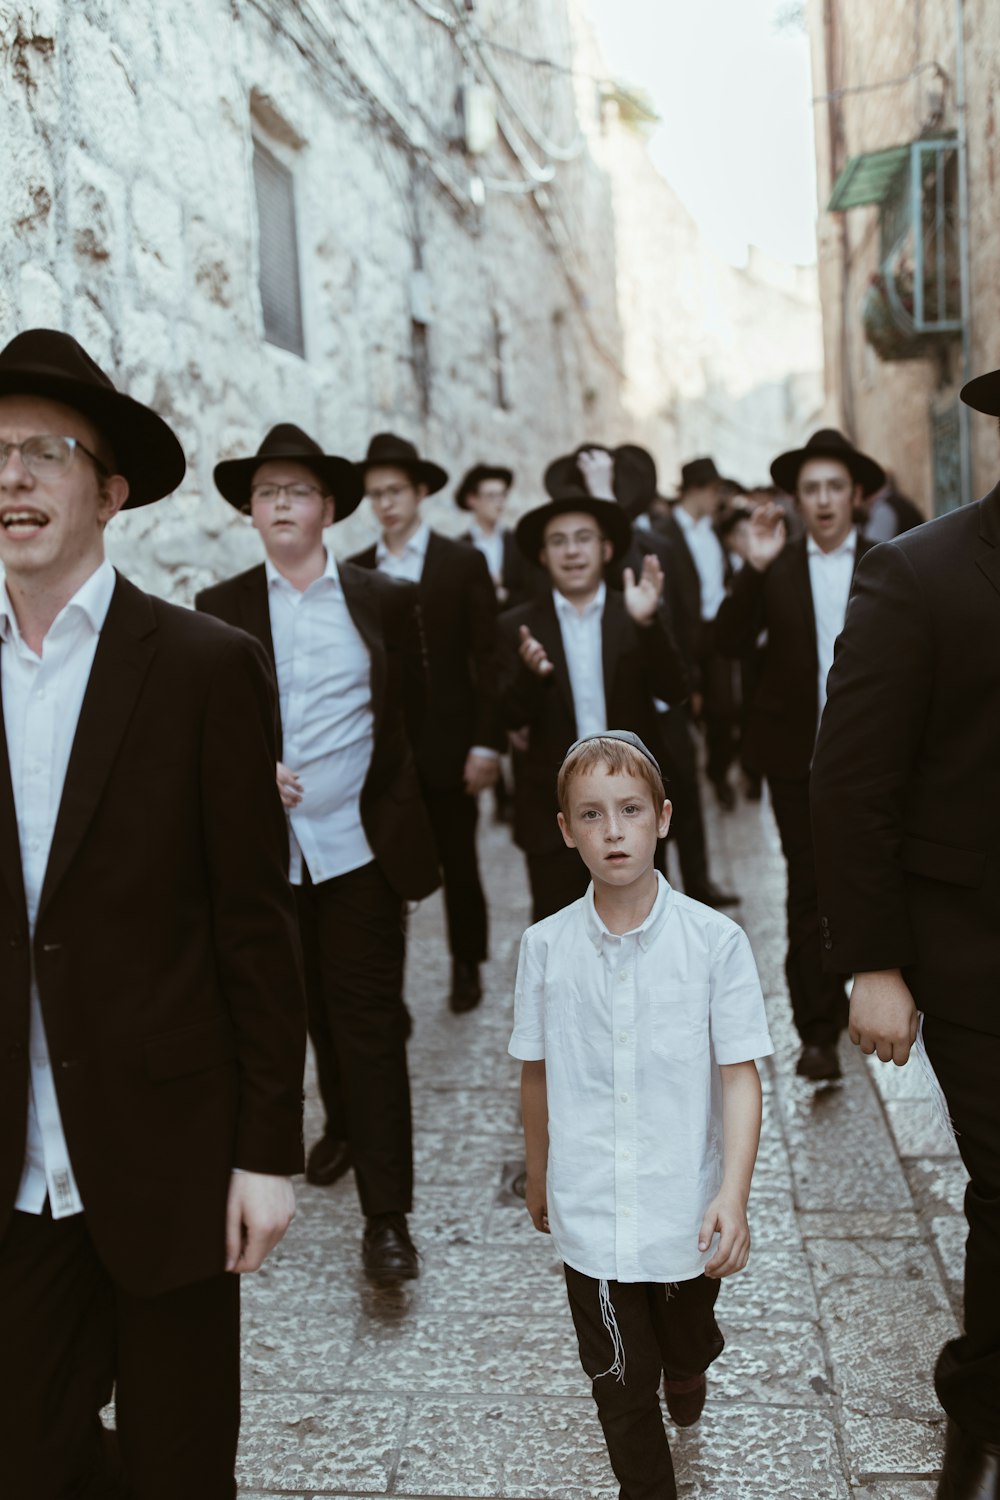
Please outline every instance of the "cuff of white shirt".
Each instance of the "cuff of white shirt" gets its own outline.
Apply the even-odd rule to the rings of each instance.
[[[736,1042],[714,1047],[716,1061],[720,1066],[733,1065],[770,1056],[775,1050],[769,1036],[757,1034]]]
[[[543,1039],[538,1039],[521,1037],[516,1034],[511,1037],[508,1047],[508,1051],[511,1056],[522,1061],[535,1061],[544,1060],[545,1055]]]
[[[469,753],[478,755],[492,759],[498,759],[499,752],[494,748],[473,745],[470,749]]]

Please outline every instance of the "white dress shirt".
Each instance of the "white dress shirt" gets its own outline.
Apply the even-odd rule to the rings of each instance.
[[[398,556],[389,549],[382,536],[376,543],[376,563],[379,570],[394,578],[414,583],[421,581],[430,535],[430,528],[426,523],[422,523],[407,541],[402,553]]]
[[[81,709],[100,636],[115,588],[116,575],[106,559],[58,614],[44,640],[40,657],[23,640],[5,585],[0,592],[0,675],[5,729],[18,832],[27,915],[32,941],[52,840]],[[23,1212],[41,1214],[48,1198],[54,1219],[84,1211],[63,1130],[36,981],[32,974],[30,1001],[30,1084],[25,1162],[14,1207]]]
[[[496,585],[502,582],[504,558],[504,530],[499,525],[489,534],[483,531],[476,521],[470,517],[470,534],[472,543],[485,559],[492,579]]]
[[[373,753],[370,654],[350,615],[333,553],[327,552],[324,573],[301,592],[266,560],[269,611],[279,691],[284,763],[301,778],[303,799],[290,814],[290,878],[293,884],[303,883],[303,861],[314,884],[362,867],[374,858],[361,821],[360,797]]]
[[[724,550],[709,516],[695,520],[681,503],[674,507],[673,514],[683,533],[696,567],[700,583],[701,616],[704,622],[714,620],[725,596],[726,588],[726,563]]]
[[[720,1066],[770,1055],[772,1049],[756,967],[746,934],[732,920],[678,893],[658,873],[656,901],[642,926],[620,937],[610,933],[596,912],[593,892],[527,930],[522,938],[515,992],[515,1024],[508,1051],[517,1059],[545,1061],[548,1110],[547,1213],[557,1252],[566,1263],[593,1279],[669,1283],[699,1276],[715,1249],[698,1250],[698,1234],[706,1209],[719,1190],[724,1172]]]
[[[815,620],[818,664],[818,713],[817,728],[826,703],[828,675],[833,662],[835,642],[843,630],[854,570],[858,531],[853,528],[842,544],[831,552],[824,552],[811,536],[807,537],[808,568]]]
[[[602,581],[594,597],[581,612],[558,591],[553,591],[553,598],[565,653],[572,692],[578,738],[605,731],[608,727],[603,666],[602,620],[606,599],[606,585]]]

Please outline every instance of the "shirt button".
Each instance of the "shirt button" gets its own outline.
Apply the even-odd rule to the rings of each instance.
[[[36,691],[36,699],[39,701],[44,701],[46,697],[46,691],[44,687],[39,687]]]
[[[621,982],[627,980],[628,976],[628,972],[625,968],[619,971],[617,978]]]
[[[630,1097],[628,1092],[622,1092],[619,1096],[621,1103],[627,1103]]]
[[[631,1152],[627,1150],[622,1152],[622,1159],[626,1161],[631,1160]]]
[[[630,1217],[631,1211],[628,1206],[624,1206],[622,1210],[622,1216],[626,1218]]]
[[[618,1035],[618,1039],[620,1043],[626,1043],[628,1040],[628,1033],[624,1031],[620,1031]]]

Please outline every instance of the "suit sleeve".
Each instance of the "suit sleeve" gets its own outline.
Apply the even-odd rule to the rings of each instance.
[[[425,637],[417,587],[407,583],[395,583],[392,594],[392,624],[387,633],[387,646],[399,656],[402,673],[402,699],[407,735],[412,746],[416,747],[424,722],[428,690],[429,672]]]
[[[526,666],[519,656],[519,628],[521,623],[531,625],[521,609],[502,615],[499,625],[498,713],[500,722],[504,729],[516,730],[536,722],[542,712],[546,696],[551,686],[551,677],[541,677]]]
[[[649,626],[635,628],[643,658],[643,667],[646,684],[651,696],[673,706],[684,702],[689,695],[689,680],[683,657],[672,633],[659,612]]]
[[[475,728],[471,744],[503,750],[503,741],[499,731],[497,704],[498,637],[497,628],[497,605],[495,589],[484,558],[478,551],[471,549],[467,564],[469,571],[468,617],[469,625],[469,649],[476,694]]]
[[[934,660],[932,633],[920,585],[905,554],[891,544],[880,545],[860,559],[843,631],[828,682],[828,696],[814,758],[810,786],[825,966],[833,972],[848,973],[905,967],[915,959],[915,943],[908,916],[900,857],[907,785],[911,780],[928,709]]]
[[[738,659],[752,652],[765,625],[765,574],[746,564],[736,576],[732,588],[720,607],[714,624],[714,643],[720,653],[727,658]]]
[[[305,1049],[305,1009],[299,961],[295,907],[287,875],[287,831],[273,772],[276,758],[274,692],[262,649],[247,636],[235,639],[222,650],[209,694],[202,734],[201,787],[203,838],[211,895],[217,973],[233,1024],[240,1072],[240,1104],[233,1165],[245,1170],[288,1176],[302,1169],[302,1084]]]

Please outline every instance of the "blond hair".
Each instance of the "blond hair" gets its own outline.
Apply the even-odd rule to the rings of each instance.
[[[646,783],[653,799],[655,809],[658,813],[666,797],[662,776],[650,759],[625,741],[615,738],[601,736],[587,739],[567,756],[560,769],[557,782],[557,800],[563,815],[567,816],[569,787],[574,777],[587,774],[599,765],[603,765],[610,775],[632,775]]]

